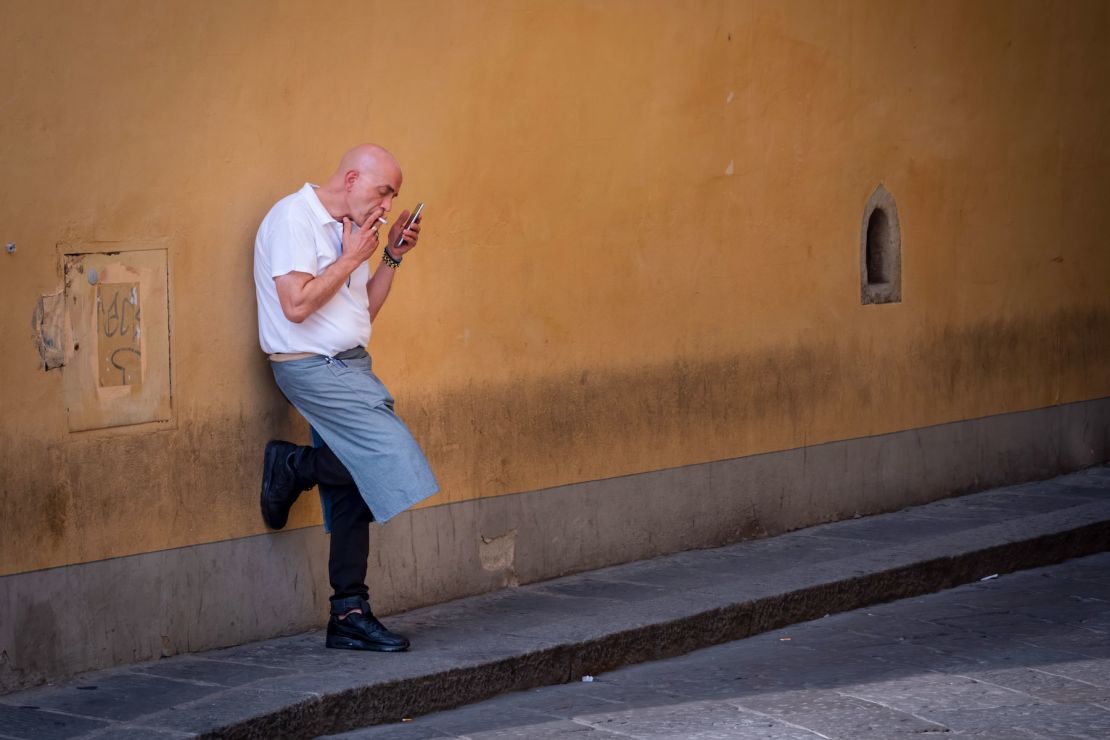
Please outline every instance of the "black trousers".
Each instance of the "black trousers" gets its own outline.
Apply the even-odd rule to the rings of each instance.
[[[369,549],[369,524],[375,519],[355,485],[351,474],[328,446],[302,447],[294,457],[297,477],[316,484],[329,505],[330,511],[329,526],[331,530],[329,560],[329,579],[333,591],[332,602],[357,596],[368,601],[368,588],[365,582]]]

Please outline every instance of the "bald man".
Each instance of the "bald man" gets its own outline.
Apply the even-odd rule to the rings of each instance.
[[[418,444],[395,412],[393,398],[372,371],[367,349],[373,323],[388,296],[403,259],[418,244],[420,221],[406,228],[410,211],[404,210],[391,226],[375,270],[370,263],[379,246],[380,234],[402,185],[402,172],[395,158],[382,147],[366,143],[344,154],[336,171],[322,186],[308,184],[278,202],[264,218],[256,237],[254,267],[261,348],[268,354],[278,387],[311,425],[316,446],[303,446],[276,440],[265,445],[260,507],[265,524],[275,530],[285,527],[290,509],[300,493],[319,484],[326,526],[330,532],[329,576],[333,592],[326,641],[327,647],[391,652],[407,650],[410,641],[384,627],[371,612],[366,581],[370,521],[384,522],[439,490],[437,483]]]

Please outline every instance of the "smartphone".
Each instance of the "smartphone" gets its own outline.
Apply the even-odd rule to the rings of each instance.
[[[403,229],[407,229],[417,222],[421,216],[424,203],[420,201],[410,216]],[[405,240],[402,235],[394,246],[397,247],[404,245]]]

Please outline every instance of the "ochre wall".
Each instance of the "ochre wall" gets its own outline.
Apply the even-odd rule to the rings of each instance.
[[[254,231],[271,203],[305,182],[325,179],[347,146],[371,139],[393,150],[407,173],[399,205],[427,201],[426,235],[401,272],[371,341],[375,364],[433,463],[444,489],[432,505],[799,446],[1110,395],[1110,136],[1110,56],[1104,50],[1110,7],[1105,2],[701,2],[568,0],[417,2],[5,2],[0,3],[0,243],[17,242],[15,255],[1,254],[0,575],[261,533],[257,494],[261,445],[272,436],[305,437],[305,427],[276,392],[257,342],[251,264]],[[43,371],[29,324],[38,296],[60,290],[66,245],[152,243],[168,248],[173,409],[170,422],[69,433],[60,370]],[[859,237],[864,203],[881,182],[895,195],[903,230],[903,302],[895,305],[859,305]],[[294,512],[293,527],[319,523],[318,504],[309,496]]]

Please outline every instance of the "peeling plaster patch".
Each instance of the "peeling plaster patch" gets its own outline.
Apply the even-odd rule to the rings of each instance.
[[[59,292],[40,296],[35,308],[32,323],[33,335],[44,369],[48,370],[65,366],[65,337],[64,324],[65,316],[64,291]]]
[[[726,99],[726,104],[730,104],[733,101],[734,97],[734,92],[730,91],[727,96]]]
[[[734,173],[734,161],[730,161],[728,165],[725,170],[725,176],[732,176]]]
[[[480,536],[479,551],[479,558],[481,566],[485,571],[504,574],[504,584],[508,586],[515,586],[519,584],[518,578],[514,566],[516,529],[510,529],[505,534],[494,537]]]

